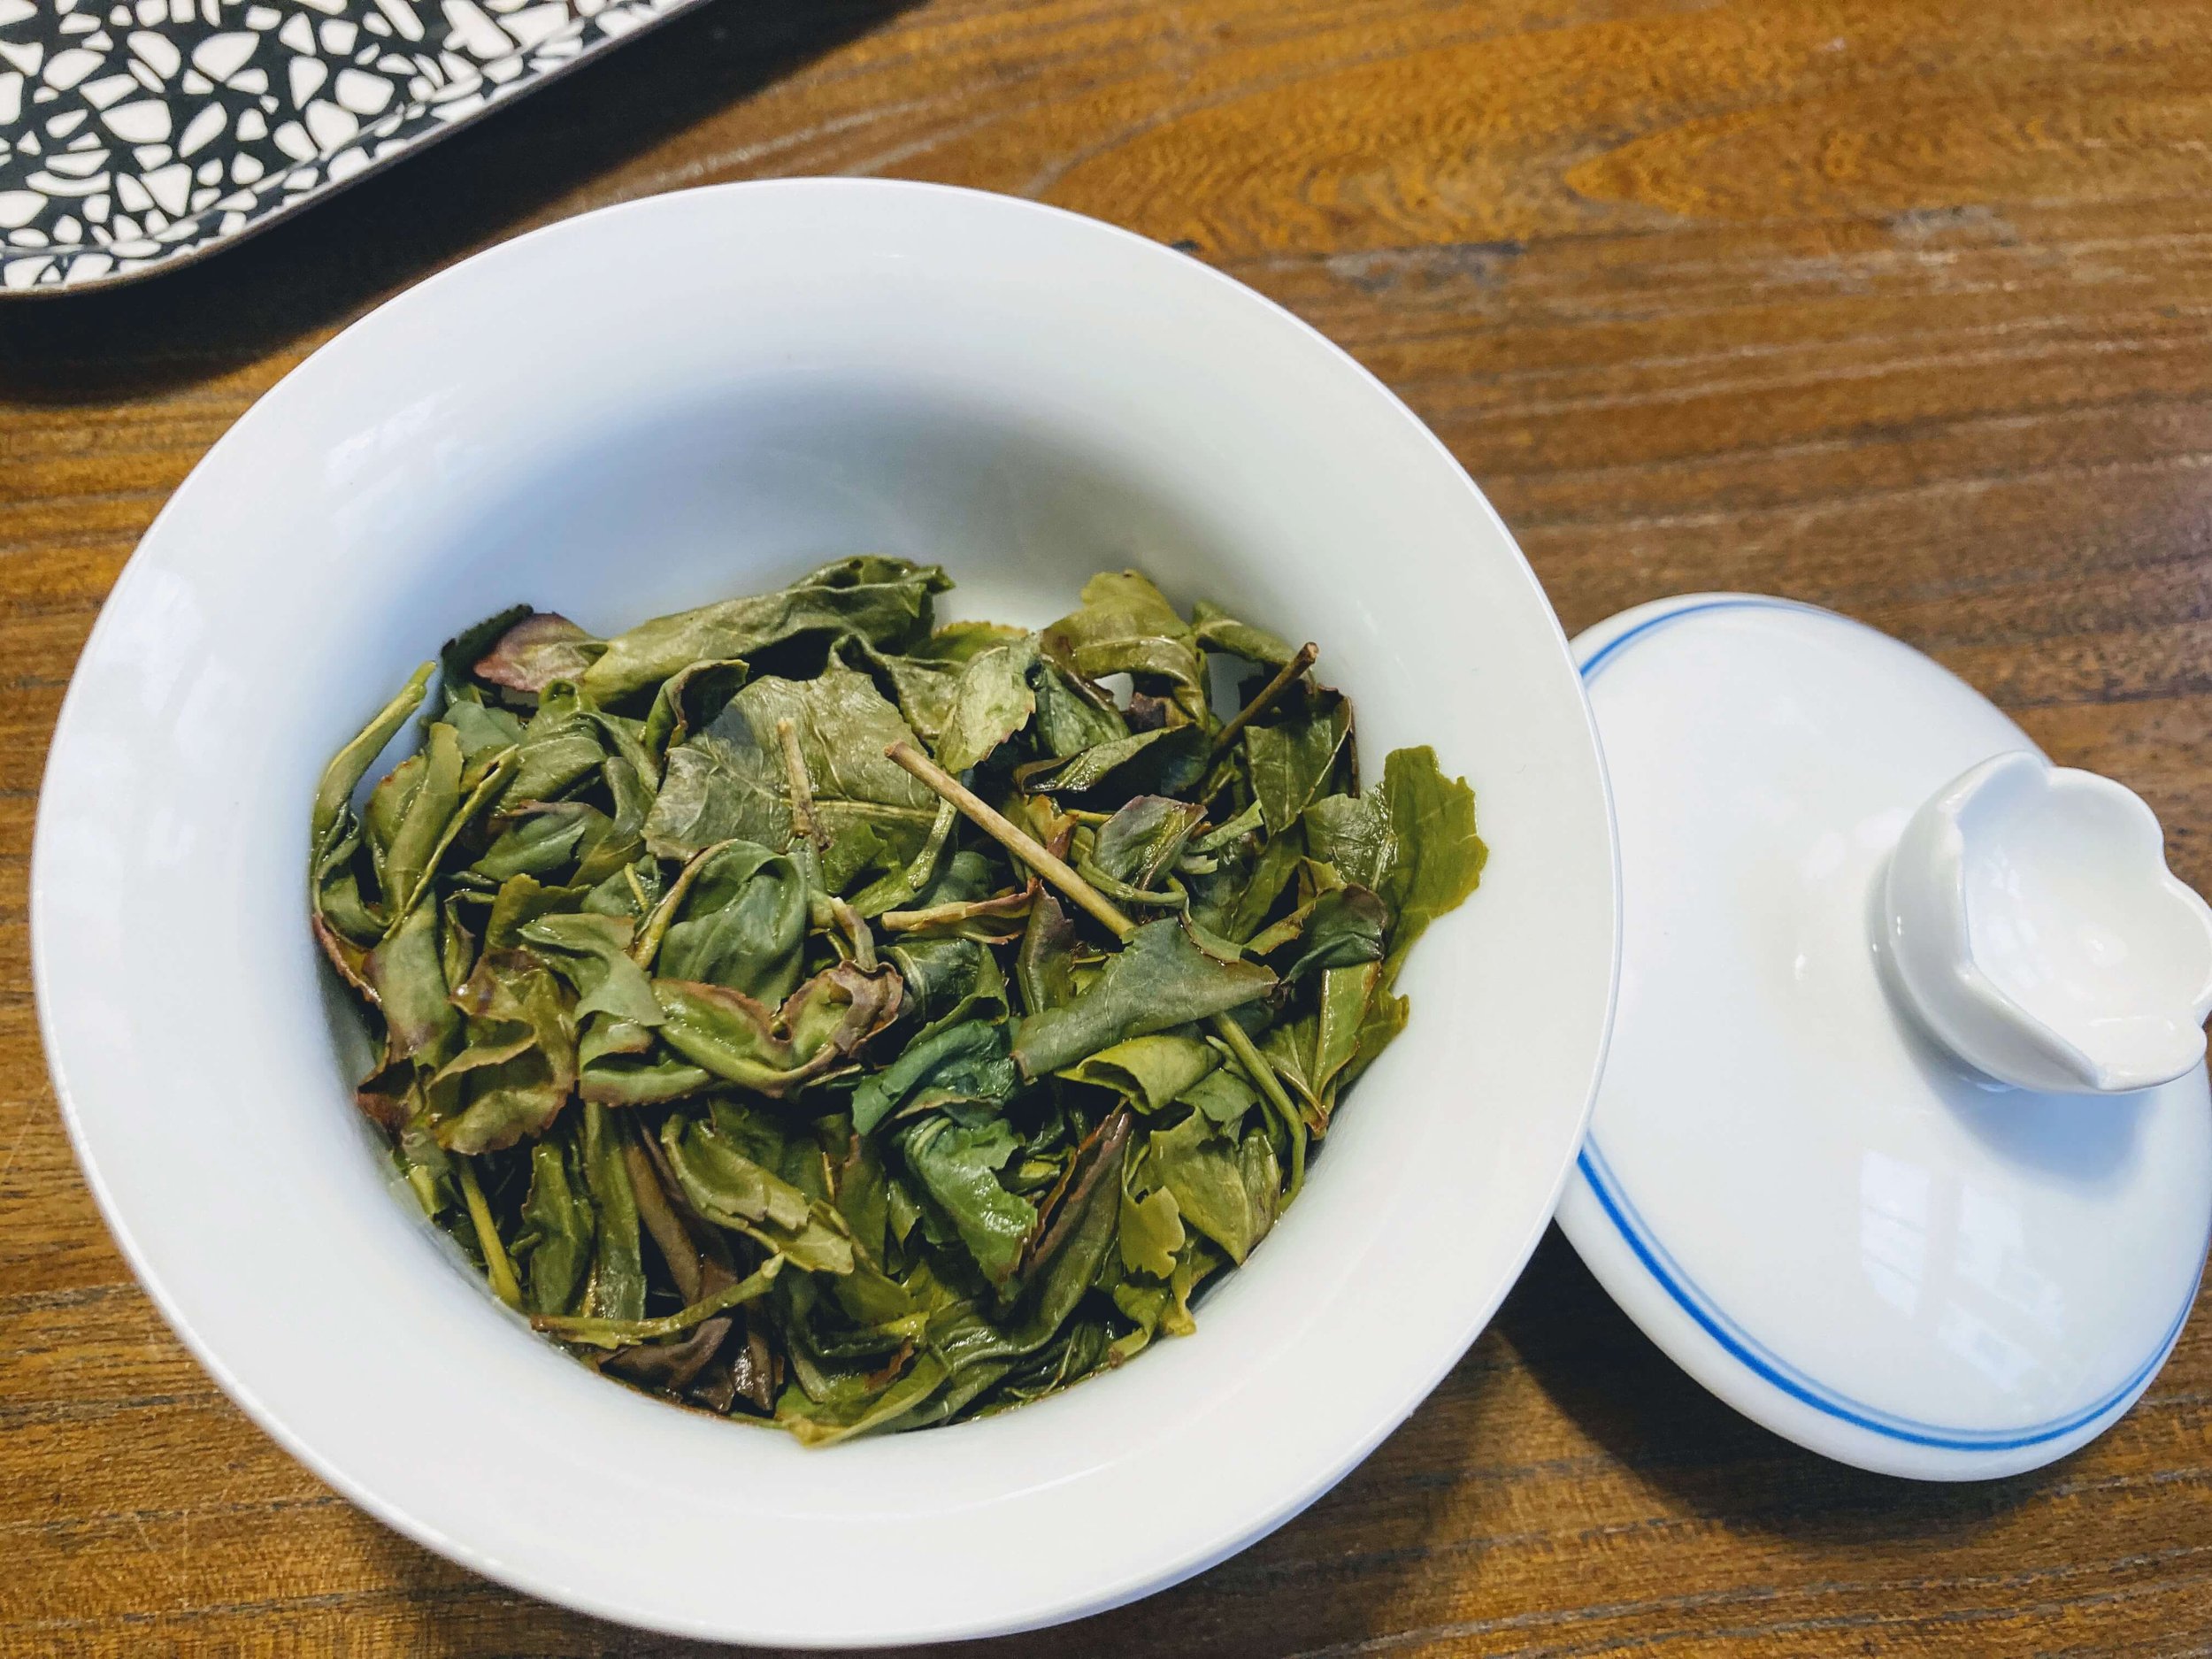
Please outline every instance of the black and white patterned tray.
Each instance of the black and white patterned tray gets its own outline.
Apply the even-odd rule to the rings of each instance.
[[[291,211],[698,0],[0,0],[0,292],[68,289],[127,280],[197,256]]]

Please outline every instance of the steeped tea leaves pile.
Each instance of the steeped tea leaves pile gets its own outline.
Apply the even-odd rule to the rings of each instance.
[[[1425,748],[1398,750],[1363,780],[1350,703],[1313,677],[1316,656],[1203,602],[1187,617],[1135,572],[1094,576],[1069,615],[1041,631],[934,618],[941,569],[866,557],[830,564],[788,588],[657,619],[609,638],[526,606],[453,640],[328,765],[311,809],[312,933],[367,1018],[377,1055],[357,1093],[421,1208],[535,1327],[608,1375],[693,1406],[780,1425],[809,1443],[944,1423],[1037,1399],[1192,1329],[1199,1286],[1246,1260],[1292,1204],[1348,1091],[1408,1018],[1395,980],[1420,933],[1473,891],[1484,862],[1471,792]],[[364,793],[369,772],[419,712],[412,751]]]

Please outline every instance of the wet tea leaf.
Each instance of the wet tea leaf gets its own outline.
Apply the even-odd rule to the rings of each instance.
[[[1407,1021],[1397,972],[1422,931],[1472,892],[1485,861],[1471,792],[1424,749],[1398,750],[1361,790],[1350,703],[1313,677],[1317,655],[1203,602],[1187,618],[1141,572],[1101,573],[1062,620],[1038,633],[980,621],[933,626],[941,570],[869,556],[829,564],[787,588],[660,618],[614,635],[521,605],[460,634],[330,761],[309,809],[308,923],[319,950],[368,1022],[374,1054],[356,1093],[410,1190],[497,1296],[608,1377],[693,1407],[774,1423],[810,1446],[978,1417],[1057,1392],[1196,1327],[1191,1300],[1210,1277],[1247,1261],[1293,1200],[1348,1091]],[[1233,708],[1213,709],[1208,685],[1242,675]]]

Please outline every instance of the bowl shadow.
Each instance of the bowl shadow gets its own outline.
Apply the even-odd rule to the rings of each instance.
[[[915,0],[818,0],[802,6],[749,5],[710,0],[295,214],[193,262],[115,287],[0,301],[0,399],[58,405],[111,401],[209,378],[256,359],[288,342],[330,327],[438,267],[514,230],[589,180],[887,20]]]
[[[1859,1470],[1817,1455],[1764,1429],[1723,1403],[1673,1363],[1610,1299],[1555,1226],[1500,1318],[1500,1331],[1539,1387],[1613,1459],[1659,1488],[1673,1512],[1759,1531],[1810,1547],[1948,1541],[1995,1520],[2032,1495],[2047,1477],[2043,1471],[1993,1481],[1948,1483],[1915,1481]]]

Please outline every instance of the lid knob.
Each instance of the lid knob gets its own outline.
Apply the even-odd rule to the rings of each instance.
[[[2016,749],[1972,766],[1917,809],[1890,859],[1878,914],[1878,946],[1892,990],[1945,1048],[1989,1077],[2025,1089],[2064,1093],[2121,1093],[2166,1083],[2195,1067],[2206,1054],[2205,1020],[2212,1010],[2212,908],[2167,869],[2162,830],[2149,806],[2123,785],[2088,772],[2055,767],[2035,751]]]

